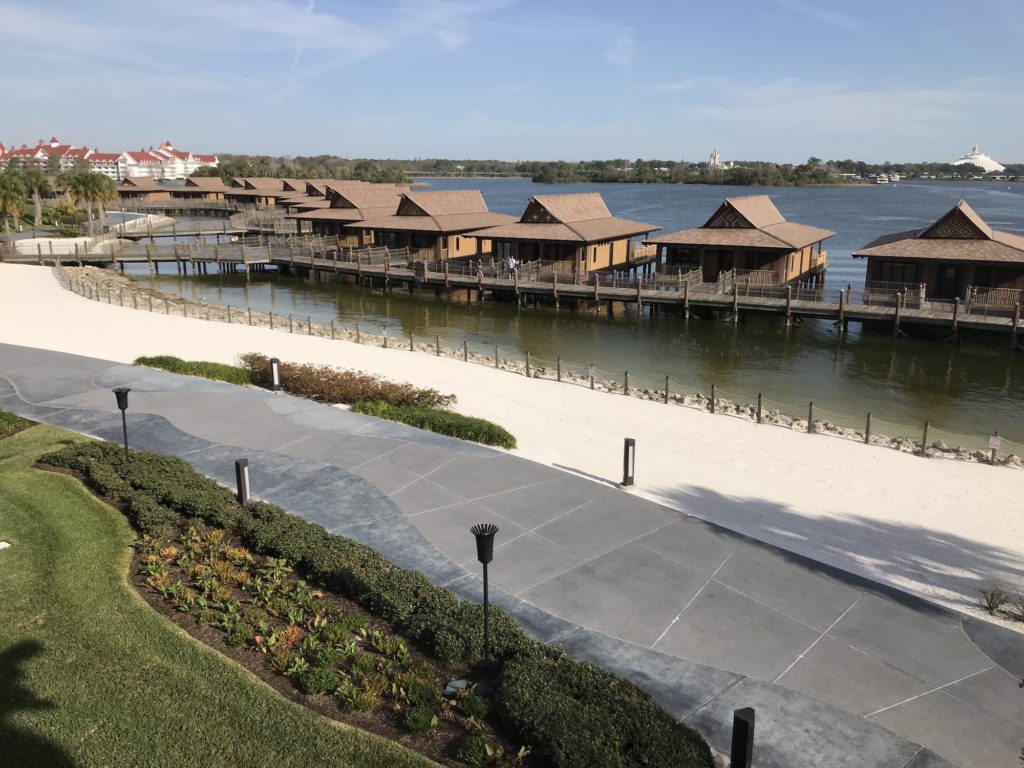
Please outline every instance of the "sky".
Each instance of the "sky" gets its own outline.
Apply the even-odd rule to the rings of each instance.
[[[975,144],[1002,163],[1024,162],[1024,72],[1018,41],[1024,39],[1024,1],[1015,0],[719,0],[715,2],[572,0],[193,0],[0,0],[0,70],[5,76],[0,108],[0,142],[19,145],[55,135],[62,141],[112,152],[170,142],[191,152],[290,155],[332,154],[346,157],[563,160],[637,158],[704,161],[717,144],[724,159],[802,163],[809,157],[886,162],[951,162]]]

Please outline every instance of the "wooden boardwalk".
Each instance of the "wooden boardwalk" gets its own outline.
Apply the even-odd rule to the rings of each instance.
[[[954,302],[925,302],[905,294],[854,293],[851,288],[841,290],[748,284],[739,276],[714,283],[699,282],[693,274],[592,273],[581,277],[559,273],[561,265],[535,263],[522,265],[514,276],[497,263],[467,260],[432,262],[411,260],[407,249],[368,248],[357,250],[338,248],[333,238],[307,236],[261,236],[237,238],[237,242],[158,245],[154,243],[116,244],[101,252],[68,256],[16,255],[4,259],[14,263],[115,264],[146,263],[157,273],[161,264],[173,263],[180,274],[207,274],[212,263],[217,271],[247,271],[271,265],[304,274],[317,281],[331,281],[345,276],[392,286],[450,291],[461,290],[522,300],[530,296],[554,301],[623,302],[681,314],[714,312],[734,321],[743,313],[753,312],[784,317],[787,323],[809,318],[834,320],[843,332],[850,321],[890,324],[896,336],[904,324],[948,328],[951,338],[964,329],[1006,333],[1016,350],[1020,305],[971,305]]]

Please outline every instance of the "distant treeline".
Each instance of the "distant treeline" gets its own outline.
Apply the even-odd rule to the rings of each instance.
[[[949,163],[895,163],[873,164],[852,160],[826,161],[813,157],[803,164],[781,164],[763,161],[736,161],[723,168],[709,169],[707,163],[667,160],[620,159],[573,162],[549,161],[449,160],[433,159],[411,160],[384,160],[348,159],[335,156],[285,157],[221,155],[219,168],[201,168],[195,175],[220,176],[227,180],[241,176],[270,176],[290,178],[319,178],[352,179],[374,182],[408,183],[411,176],[519,176],[545,183],[607,182],[622,183],[687,183],[745,185],[801,186],[857,182],[851,175],[866,178],[870,175],[896,173],[905,178],[942,178],[963,179],[987,176],[984,170],[974,165],[955,166]],[[1024,164],[1008,165],[1004,177],[1024,176]]]

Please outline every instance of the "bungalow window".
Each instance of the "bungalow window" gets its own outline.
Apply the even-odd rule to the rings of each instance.
[[[504,261],[513,256],[513,243],[506,241],[495,241],[494,246],[494,254],[498,260]]]
[[[901,262],[881,262],[879,274],[879,280],[882,282],[895,283],[916,283],[920,282],[918,278],[918,265],[913,263]]]

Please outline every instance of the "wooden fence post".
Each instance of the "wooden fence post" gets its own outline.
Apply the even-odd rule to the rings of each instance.
[[[531,374],[530,365],[530,353],[527,351],[525,354],[525,375],[529,378]]]
[[[668,404],[669,400],[669,387],[670,381],[669,376],[666,376],[665,379],[664,404]]]
[[[561,361],[560,357],[556,357],[556,366],[557,364],[556,372],[557,382],[561,382],[562,378],[561,369]]]
[[[864,440],[865,444],[870,444],[871,430],[871,413],[868,411],[866,421],[865,435]]]
[[[814,433],[813,418],[813,400],[809,403],[807,433],[811,434],[809,433]]]
[[[756,421],[758,424],[762,423],[762,393],[758,393],[757,404]]]
[[[465,339],[463,345],[463,358],[464,362],[468,362],[468,343]]]
[[[716,389],[715,384],[712,384],[711,390],[710,407],[710,411],[713,415],[716,411]]]
[[[440,356],[441,352],[441,346],[440,339],[439,335],[436,335],[435,340],[435,356]]]
[[[921,451],[920,455],[925,458],[927,458],[927,442],[929,423],[925,420],[923,432]]]
[[[624,374],[624,393],[627,397],[629,394],[629,384],[628,369]]]

